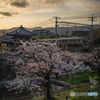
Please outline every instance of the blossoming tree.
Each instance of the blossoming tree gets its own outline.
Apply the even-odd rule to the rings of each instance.
[[[17,63],[16,64],[15,69],[17,74],[17,78],[12,82],[7,82],[11,85],[10,86],[12,85],[13,88],[10,88],[14,90],[18,89],[23,90],[23,87],[31,90],[34,88],[38,88],[39,87],[35,84],[36,83],[31,81],[34,81],[36,79],[43,79],[47,87],[47,97],[49,100],[51,99],[50,82],[50,73],[52,72],[56,72],[60,73],[61,71],[58,67],[58,65],[57,67],[58,62],[62,60],[61,53],[57,53],[57,47],[54,45],[46,44],[45,46],[43,45],[39,45],[38,43],[34,43],[32,40],[29,42],[27,42],[19,41],[23,44],[17,48],[16,48],[15,52],[11,52],[10,51],[11,55],[7,57],[8,61],[13,62],[13,61]],[[9,88],[9,86],[6,87]]]
[[[44,81],[46,85],[47,89],[47,96],[48,100],[51,100],[51,94],[50,85],[51,87],[50,81],[50,77],[51,73],[55,73],[55,72],[60,74],[64,74],[66,72],[68,74],[75,73],[75,71],[80,70],[90,70],[90,67],[84,65],[83,61],[78,61],[77,58],[78,60],[80,56],[74,56],[74,58],[70,58],[72,59],[68,62],[69,57],[72,54],[60,51],[59,51],[55,44],[53,44],[47,43],[43,45],[39,45],[39,44],[30,40],[28,43],[28,41],[26,42],[20,41],[22,45],[18,46],[14,52],[10,52],[9,55],[11,55],[6,57],[10,63],[13,62],[15,62],[16,65],[15,68],[17,76],[16,79],[15,78],[13,82],[6,82],[9,83],[9,86],[5,86],[11,90],[17,90],[24,91],[22,90],[27,89],[31,91],[34,89],[38,88],[38,90],[41,90],[38,85],[35,80],[40,79]],[[72,63],[76,62],[75,65]],[[70,54],[69,55],[69,56],[66,55]]]

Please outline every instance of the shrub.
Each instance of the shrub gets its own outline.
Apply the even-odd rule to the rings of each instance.
[[[79,89],[78,88],[74,88],[73,91],[75,92],[79,92]]]
[[[96,79],[94,80],[98,80],[98,76],[96,76],[92,78]]]
[[[94,97],[84,96],[75,96],[71,99],[74,100],[95,100],[95,98]]]

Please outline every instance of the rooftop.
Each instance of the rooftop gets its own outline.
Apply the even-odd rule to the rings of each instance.
[[[29,31],[24,28],[23,28],[22,24],[19,28],[19,29],[16,30],[9,33],[6,33],[7,37],[8,36],[21,35],[22,36],[26,35],[27,36],[32,36],[33,34],[33,33]]]

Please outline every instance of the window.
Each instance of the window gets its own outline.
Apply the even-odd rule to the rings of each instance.
[[[64,42],[64,40],[60,40],[63,42]]]
[[[70,39],[70,43],[71,42],[74,40]]]
[[[68,42],[68,40],[64,40],[64,42]]]
[[[78,40],[74,39],[75,42]]]
[[[78,39],[78,41],[81,41],[81,39]]]

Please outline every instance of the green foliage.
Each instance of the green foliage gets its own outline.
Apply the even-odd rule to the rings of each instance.
[[[51,35],[44,36],[40,36],[37,38],[42,39],[50,39],[55,38],[55,34],[49,34]],[[56,36],[59,37],[59,35]]]
[[[94,38],[94,43],[95,45],[100,46],[100,28],[96,29],[93,31],[94,35],[93,34]]]
[[[48,100],[46,96],[45,95],[44,100]]]
[[[49,34],[51,35],[44,36],[40,36],[37,38],[42,39],[51,39],[55,38],[55,34]],[[58,35],[57,33],[57,38],[64,37],[68,37],[65,35]]]
[[[69,82],[71,84],[78,84],[87,83],[91,80],[89,80],[89,76],[93,77],[92,78],[98,75],[97,71],[89,72],[90,71],[85,71],[81,72],[83,71],[79,71],[77,72],[73,75],[64,77],[58,80],[66,81],[64,82]]]
[[[76,73],[74,74],[81,75],[87,72],[87,70],[85,70],[83,71],[74,72]]]
[[[96,85],[93,84],[94,89],[93,87],[91,90],[90,86],[92,85],[87,85],[80,88],[75,88],[71,91],[78,92],[97,92],[96,88],[98,87],[97,83]],[[75,96],[70,100],[100,100],[97,96],[98,99],[94,99],[97,97],[95,96]],[[98,92],[99,95],[100,91],[100,89]]]
[[[75,92],[79,92],[79,89],[78,88],[74,88],[73,91]]]
[[[63,35],[58,36],[61,37],[67,37],[69,36]]]
[[[100,98],[97,97],[98,98],[96,99],[95,99],[96,97],[94,96],[77,96],[71,97],[70,94],[71,91],[78,92],[98,92],[98,94],[100,94],[100,90],[98,91],[95,89],[99,86],[96,84],[94,85],[93,83],[93,87],[95,88],[91,89],[90,86],[92,85],[85,85],[79,88],[69,89],[65,89],[67,90],[60,91],[56,93],[54,93],[54,98],[56,98],[51,100],[66,100],[66,96],[68,96],[68,100],[94,100],[100,100]],[[43,99],[44,97],[45,96],[41,96],[36,98],[30,99],[26,99],[29,100],[45,100]]]
[[[72,36],[76,36],[81,37],[87,35],[89,33],[84,32],[86,33],[82,32],[76,32],[76,31],[72,33]]]
[[[92,78],[96,79],[94,80],[98,80],[98,76],[96,76]]]
[[[95,100],[95,98],[94,97],[86,96],[75,96],[71,99],[74,100]]]
[[[55,38],[55,34],[51,34],[47,36],[48,40],[50,37],[50,39]],[[59,35],[57,33],[57,38],[59,38]]]
[[[45,36],[39,36],[38,39],[44,39],[48,37]]]

